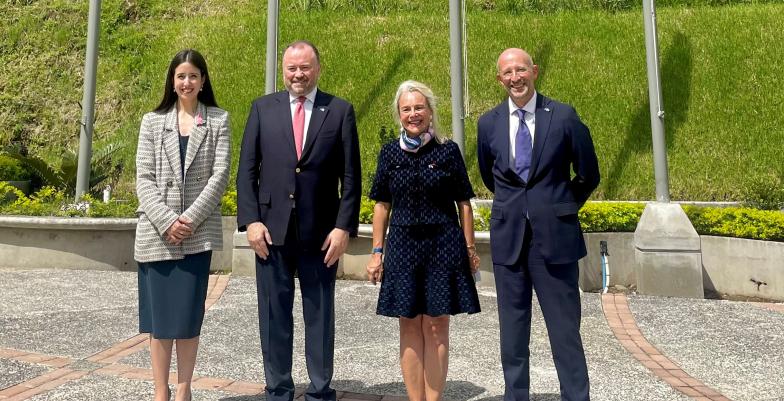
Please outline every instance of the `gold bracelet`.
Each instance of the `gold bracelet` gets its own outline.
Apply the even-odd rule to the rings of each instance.
[[[476,246],[474,245],[467,245],[467,248],[470,249],[476,249]]]

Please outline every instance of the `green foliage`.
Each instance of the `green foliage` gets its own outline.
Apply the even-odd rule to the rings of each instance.
[[[66,150],[56,164],[50,164],[41,157],[26,155],[12,147],[0,154],[16,160],[35,173],[42,181],[44,186],[49,186],[60,189],[67,193],[75,193],[78,168],[78,155],[73,149]],[[88,186],[90,191],[96,193],[101,191],[100,184],[109,179],[112,184],[117,180],[123,169],[123,164],[114,159],[114,154],[124,147],[121,145],[111,143],[94,152],[91,161],[90,181]]]
[[[31,176],[29,171],[21,165],[19,161],[9,157],[0,155],[0,181],[25,181],[30,180]]]
[[[26,196],[15,188],[0,181],[0,215],[56,216],[75,217],[134,217],[139,202],[133,197],[127,201],[113,201],[109,203],[103,203],[86,194],[79,202],[73,203],[67,193],[52,187],[45,187],[30,196]],[[684,210],[699,234],[773,241],[784,241],[784,212],[759,210],[747,208],[724,208],[684,206]],[[581,226],[585,232],[633,232],[645,207],[643,203],[601,202],[589,202],[579,212]],[[489,227],[490,208],[480,207],[474,209],[474,230],[479,231],[488,231]],[[236,190],[229,190],[224,195],[222,201],[222,215],[227,216],[236,215]],[[375,202],[363,196],[360,211],[360,224],[371,224]],[[13,200],[6,195],[16,195]]]
[[[0,205],[5,204],[3,203],[8,203],[14,200],[25,196],[23,192],[17,188],[11,185],[6,182],[0,181]]]
[[[475,231],[489,231],[490,227],[490,223],[491,209],[486,207],[477,207],[474,211],[474,227]]]
[[[702,235],[711,235],[773,241],[784,241],[784,212],[732,207],[699,207],[686,205],[682,207],[698,233]],[[579,215],[581,226],[584,232],[634,232],[645,207],[644,203],[603,202],[589,202],[580,210]],[[483,222],[487,221],[490,212],[489,208],[477,208],[474,215],[487,216],[480,218],[475,217],[475,230],[481,230],[490,229]]]
[[[84,217],[137,217],[136,212],[138,208],[138,200],[134,197],[128,197],[131,199],[125,200],[113,199],[106,203],[97,200],[90,195],[86,195],[82,197],[82,201],[90,203],[90,207]]]
[[[675,199],[756,201],[772,197],[767,190],[751,190],[750,180],[781,163],[784,117],[780,110],[780,73],[784,66],[784,29],[784,5],[778,0],[657,0],[657,17],[671,196]],[[643,33],[638,0],[466,0],[469,114],[465,120],[466,164],[479,197],[490,198],[490,193],[482,186],[475,160],[477,117],[501,101],[504,94],[494,80],[497,53],[509,45],[527,48],[541,69],[537,87],[544,94],[573,105],[591,130],[599,157],[602,181],[592,199],[631,200],[654,199],[654,187]],[[207,2],[195,0],[105,0],[102,7],[101,58],[98,67],[96,145],[121,139],[134,143],[143,113],[155,107],[162,94],[167,66],[173,54],[185,47],[197,48],[206,56],[218,101],[231,115],[234,172],[250,101],[263,94],[265,2],[242,0]],[[451,120],[447,2],[443,1],[381,0],[297,0],[281,4],[279,44],[306,37],[320,47],[323,69],[319,87],[349,100],[355,105],[361,141],[363,181],[366,192],[377,164],[379,127],[392,125],[389,108],[397,83],[412,78],[429,84],[440,99],[439,116],[448,134]],[[0,126],[0,146],[26,135],[32,154],[54,165],[67,148],[75,146],[79,124],[87,3],[62,0],[0,1]],[[126,166],[133,166],[134,146],[117,153]],[[119,186],[132,186],[134,169],[126,168]],[[738,105],[753,105],[749,112],[727,117],[727,110],[736,110]],[[411,31],[429,39],[424,44],[411,42]]]
[[[579,218],[583,232],[627,232],[634,231],[645,207],[643,203],[628,203],[588,202],[584,206],[579,212]]]
[[[562,11],[604,10],[612,12],[637,9],[641,7],[639,0],[465,0],[467,8],[471,10],[493,11],[507,13],[520,13],[527,12],[544,14]],[[380,0],[296,0],[284,4],[285,10],[295,12],[337,11],[376,15],[393,12],[446,12],[446,1]],[[657,6],[688,6],[692,7],[707,6],[717,6],[737,4],[758,4],[774,2],[776,0],[657,0]]]
[[[756,175],[752,176],[746,184],[743,197],[745,201],[745,205],[752,208],[767,210],[784,210],[784,172],[777,174],[771,174]]]
[[[16,215],[43,216],[59,216],[68,215],[63,213],[62,207],[67,203],[65,199],[65,194],[52,187],[45,187],[30,196],[25,196],[20,192],[16,193],[16,199],[9,203],[5,204],[0,204],[0,210],[1,214]],[[8,190],[6,184],[0,182],[0,194],[5,194]],[[0,199],[4,199],[1,195]]]
[[[221,214],[224,216],[237,216],[237,194],[236,190],[230,189],[224,193],[221,202]]]
[[[365,196],[363,196],[361,200],[359,218],[359,222],[362,224],[372,224],[373,215],[374,211],[374,207],[376,202]]]
[[[724,236],[775,241],[784,241],[784,212],[760,210],[745,208],[714,208],[685,206],[684,210],[698,233],[708,235]]]
[[[73,217],[135,217],[135,212],[139,203],[134,199],[129,201],[104,203],[98,201],[90,195],[83,196],[79,202],[72,202],[72,198],[63,191],[50,186],[45,187],[30,196],[26,196],[19,191],[5,183],[0,182],[0,214],[5,215],[48,216]],[[5,194],[13,193],[16,198],[11,201],[7,200]]]

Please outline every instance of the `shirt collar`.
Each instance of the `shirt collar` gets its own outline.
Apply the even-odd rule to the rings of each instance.
[[[527,112],[525,113],[535,114],[537,98],[538,94],[536,90],[530,100],[521,108]],[[515,114],[519,107],[513,102],[511,98],[508,98],[509,113],[510,115]]]
[[[317,87],[315,87],[312,91],[305,95],[306,99],[310,101],[311,103],[315,103],[315,99],[317,91]],[[290,103],[294,103],[297,101],[298,97],[293,96],[289,92]]]

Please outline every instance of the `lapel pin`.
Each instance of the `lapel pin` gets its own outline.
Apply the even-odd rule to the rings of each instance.
[[[320,107],[319,110],[323,112],[325,111],[325,108],[324,107]]]
[[[547,112],[550,112],[550,109],[546,107],[543,109]]]

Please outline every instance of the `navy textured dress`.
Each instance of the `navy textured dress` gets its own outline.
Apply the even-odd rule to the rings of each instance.
[[[377,313],[383,316],[412,318],[421,314],[436,316],[479,312],[480,308],[474,280],[470,270],[464,234],[459,224],[456,202],[467,201],[474,195],[459,148],[454,142],[448,141],[442,144],[432,140],[414,153],[403,151],[397,141],[383,146],[379,156],[377,171],[369,196],[373,200],[391,203],[391,215],[383,262],[384,270],[377,309]]]

